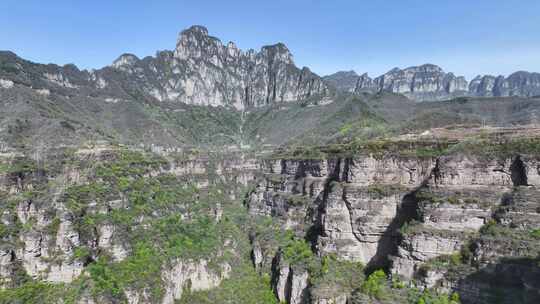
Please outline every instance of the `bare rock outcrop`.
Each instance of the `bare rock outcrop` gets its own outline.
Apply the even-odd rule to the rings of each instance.
[[[309,303],[308,286],[308,280],[309,276],[307,270],[298,267],[292,266],[286,261],[284,259],[281,253],[278,253],[274,261],[272,277],[273,281],[273,288],[277,298],[281,302],[291,304],[300,304]]]
[[[414,66],[403,69],[395,68],[386,73],[375,78],[370,78],[367,74],[359,75],[353,71],[342,71],[322,77],[327,83],[341,91],[356,93],[368,93],[389,92],[402,94],[415,101],[430,101],[450,99],[457,97],[473,96],[478,97],[507,97],[511,96],[528,97],[540,96],[540,74],[523,71],[513,73],[507,77],[487,75],[479,75],[469,82],[463,76],[456,76],[452,73],[446,73],[438,66],[431,64],[425,64],[420,66]]]

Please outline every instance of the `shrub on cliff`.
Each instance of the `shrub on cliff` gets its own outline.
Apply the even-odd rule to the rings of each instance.
[[[367,280],[362,284],[361,289],[362,293],[366,294],[372,298],[379,299],[379,300],[384,298],[387,280],[386,275],[383,270],[377,270],[368,276]]]

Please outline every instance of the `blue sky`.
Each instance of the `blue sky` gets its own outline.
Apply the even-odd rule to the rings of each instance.
[[[120,54],[128,52],[142,57],[155,54],[156,50],[173,49],[179,31],[194,24],[205,25],[211,34],[226,42],[232,40],[242,49],[252,48],[259,49],[262,45],[284,42],[292,52],[298,65],[305,66],[322,75],[339,70],[354,70],[376,76],[395,67],[404,67],[430,62],[469,79],[477,74],[508,74],[517,70],[540,71],[540,0],[468,0],[439,0],[333,1],[283,0],[261,1],[206,1],[202,0],[180,1],[61,0],[57,1],[17,0],[0,0],[0,49],[13,51],[24,58],[43,63],[73,63],[82,68],[99,68],[109,64]]]

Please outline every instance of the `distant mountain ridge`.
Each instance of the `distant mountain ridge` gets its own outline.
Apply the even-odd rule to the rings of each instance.
[[[306,67],[298,68],[294,63],[292,54],[284,44],[279,43],[262,47],[259,53],[253,50],[241,51],[232,41],[225,45],[218,39],[209,35],[207,29],[202,26],[193,26],[181,32],[174,51],[159,51],[154,58],[150,56],[140,59],[132,54],[123,54],[109,66],[98,70],[80,71],[73,65],[64,66],[36,64],[22,59],[10,52],[0,52],[0,79],[56,91],[71,91],[75,94],[86,92],[91,95],[117,99],[144,99],[152,101],[167,101],[178,102],[193,105],[229,106],[239,110],[250,107],[256,107],[275,103],[296,101],[325,95],[328,89],[321,78]]]
[[[448,73],[438,66],[431,64],[424,64],[403,69],[395,68],[384,74],[372,79],[366,73],[359,75],[353,71],[342,71],[323,77],[326,82],[334,86],[339,90],[354,93],[368,92],[373,93],[384,91],[402,94],[415,101],[424,101],[441,100],[464,96],[487,97],[507,97],[511,96],[522,97],[531,97],[540,95],[540,73],[534,73],[523,71],[515,72],[507,77],[501,76],[496,77],[490,75],[478,76],[469,82],[462,76],[456,76],[452,73]]]
[[[132,145],[137,144],[171,149],[188,146],[256,145],[261,144],[280,145],[292,142],[316,143],[345,140],[365,133],[370,136],[391,130],[423,129],[454,124],[484,123],[500,126],[538,124],[540,115],[538,98],[523,98],[518,96],[532,96],[539,84],[529,73],[521,72],[507,78],[481,77],[468,83],[464,78],[443,71],[439,66],[431,65],[394,70],[373,80],[366,74],[358,75],[353,71],[338,73],[336,77],[320,77],[306,68],[297,68],[289,49],[281,43],[262,47],[259,51],[238,49],[233,42],[225,43],[209,35],[205,27],[194,26],[181,32],[173,50],[160,51],[154,56],[139,58],[132,54],[123,54],[106,67],[95,70],[80,70],[74,65],[39,64],[24,59],[9,51],[0,51],[0,151],[5,147],[38,149],[40,141],[49,145],[70,145],[97,139]],[[416,103],[412,100],[443,100],[458,96],[472,96],[465,102]],[[499,96],[504,94],[517,96],[513,98],[491,98],[488,103],[475,96]],[[360,92],[377,93],[354,96]]]
[[[384,91],[404,95],[412,100],[421,101],[444,100],[463,96],[486,97],[502,97],[506,96],[531,97],[540,95],[540,74],[521,71],[507,77],[486,75],[477,77],[469,82],[463,77],[446,72],[438,66],[431,64],[409,67],[404,69],[396,68],[374,79],[365,74],[359,75],[352,71],[340,72],[324,77],[319,76],[306,67],[300,68],[295,65],[292,54],[283,43],[264,46],[259,50],[241,50],[232,42],[225,44],[209,34],[205,27],[196,25],[180,32],[174,50],[158,51],[156,55],[139,58],[132,54],[122,54],[109,66],[95,70],[80,70],[74,65],[37,64],[23,59],[9,51],[0,51],[0,85],[7,86],[13,83],[66,96],[90,96],[114,101],[121,100],[142,100],[150,102],[175,102],[189,105],[222,106],[240,110],[281,103],[332,100],[335,91],[358,93],[376,93]]]

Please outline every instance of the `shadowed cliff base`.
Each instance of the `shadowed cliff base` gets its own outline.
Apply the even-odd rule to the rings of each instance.
[[[459,293],[463,304],[531,304],[540,303],[540,257],[538,258],[501,258],[499,262],[482,268],[460,280],[457,285],[456,289]]]

